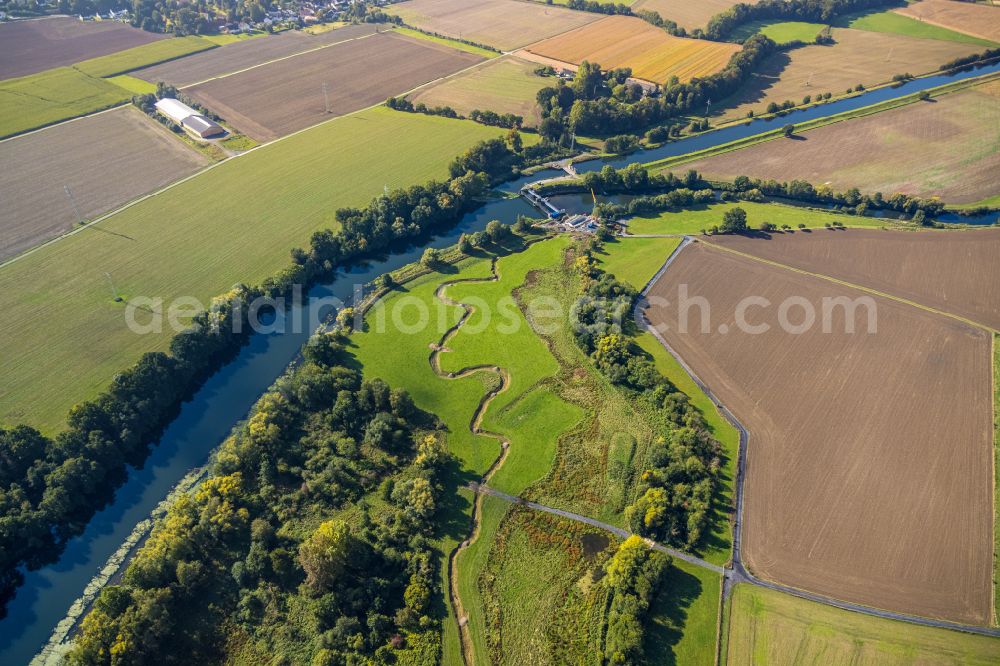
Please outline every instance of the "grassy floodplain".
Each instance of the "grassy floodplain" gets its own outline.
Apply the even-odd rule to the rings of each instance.
[[[779,21],[775,22],[763,21],[756,21],[743,25],[731,37],[740,40],[746,39],[759,32],[765,35],[780,44],[798,40],[807,43],[812,43],[817,35],[829,27],[825,24],[799,21]]]
[[[480,140],[501,135],[502,131],[465,121],[396,112],[380,107],[337,119],[223,163],[140,202],[95,225],[0,268],[1,302],[6,314],[0,330],[3,352],[0,370],[5,380],[0,393],[0,421],[26,422],[50,432],[59,428],[70,406],[98,393],[116,372],[132,364],[144,352],[167,347],[170,330],[158,335],[134,335],[125,326],[123,305],[113,302],[105,273],[111,274],[117,290],[126,300],[134,296],[195,297],[205,302],[238,282],[254,283],[288,265],[290,248],[304,245],[313,231],[332,226],[335,208],[363,205],[384,189],[421,183],[446,176],[446,165],[458,152]]]
[[[980,665],[995,664],[1000,657],[1000,640],[947,630],[923,627],[845,611],[755,586],[740,584],[733,591],[729,620],[727,663],[733,666],[787,663],[866,664],[889,666],[918,663]]]

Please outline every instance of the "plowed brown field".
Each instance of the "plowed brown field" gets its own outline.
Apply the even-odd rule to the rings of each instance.
[[[385,7],[388,13],[400,16],[407,24],[424,30],[483,44],[505,51],[512,51],[520,47],[567,31],[598,19],[601,15],[516,0],[412,0]]]
[[[1000,42],[1000,6],[994,7],[976,3],[951,0],[921,0],[892,11],[929,23],[985,39]]]
[[[629,66],[636,77],[662,84],[675,75],[684,82],[694,77],[703,77],[721,70],[728,62],[731,56],[740,49],[739,45],[675,37],[638,18],[623,16],[612,16],[591,24],[529,46],[524,50],[545,57],[578,64],[585,60],[600,65],[605,69]]]
[[[967,232],[919,233],[896,231],[851,229],[841,232],[820,231],[811,233],[775,234],[769,237],[721,236],[712,239],[712,243],[808,271],[833,277],[968,319],[979,324],[1000,330],[1000,229],[971,230]]]
[[[837,191],[857,187],[866,192],[879,191],[886,195],[899,192],[926,197],[936,196],[948,203],[972,203],[1000,193],[1000,80],[969,89],[867,116],[836,123],[801,133],[798,140],[778,139],[685,164],[711,177],[726,179],[741,175],[781,180],[804,179],[817,184],[828,183]]]
[[[868,334],[866,307],[855,312],[856,333],[846,333],[842,311],[827,334],[819,323],[801,334],[786,333],[779,324],[779,305],[791,296],[805,299],[820,313],[823,297],[863,297],[863,292],[696,243],[684,249],[650,294],[671,301],[648,311],[652,323],[669,326],[662,335],[749,430],[743,537],[745,563],[758,576],[834,597],[885,609],[976,624],[989,623],[992,603],[992,507],[991,336],[981,329],[886,298],[877,298],[877,332]],[[690,297],[705,296],[711,308],[709,333],[700,333],[697,307],[688,334],[678,331],[677,287],[687,283]],[[770,330],[756,335],[736,330],[734,313],[742,299],[751,296],[767,298],[772,306],[749,308],[746,318],[753,324],[770,323]],[[802,306],[795,306],[788,315],[793,324],[802,322]]]
[[[0,79],[18,77],[135,47],[168,37],[168,35],[146,32],[122,23],[108,21],[100,22],[81,22],[77,18],[56,17],[42,19],[5,22],[0,24]]]
[[[336,115],[342,115],[383,101],[389,96],[404,93],[419,85],[458,71],[482,61],[482,57],[427,41],[414,39],[390,32],[371,36],[303,54],[185,89],[187,94],[257,140],[266,141],[310,126]],[[328,87],[330,114],[325,111],[324,82]]]

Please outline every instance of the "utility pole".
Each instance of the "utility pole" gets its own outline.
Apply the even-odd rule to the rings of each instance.
[[[322,90],[324,95],[325,101],[325,109],[327,114],[331,113],[328,93],[329,89],[328,85],[325,81],[322,85]]]
[[[709,114],[709,112],[711,101],[712,100],[708,99],[706,105],[706,111],[705,113],[706,119]]]
[[[77,222],[82,225],[84,222],[76,201],[72,191],[68,185],[64,185],[64,190],[74,210],[75,214],[77,218]]]
[[[113,282],[111,274],[109,272],[105,272],[104,274],[108,281],[112,294],[114,302],[119,302],[122,300],[118,294]]]
[[[575,131],[571,133],[571,149],[570,147],[571,152],[574,150],[575,146]]]
[[[895,47],[891,47],[888,53],[886,58],[886,62],[888,62],[892,59],[891,58],[893,52],[893,48]]]

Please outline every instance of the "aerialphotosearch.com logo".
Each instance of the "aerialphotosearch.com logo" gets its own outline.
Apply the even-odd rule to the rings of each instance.
[[[418,334],[431,330],[441,335],[457,323],[456,310],[466,306],[476,314],[463,322],[463,334],[514,335],[527,321],[538,334],[551,335],[567,322],[573,331],[595,333],[622,330],[638,308],[659,332],[671,330],[681,334],[702,333],[761,335],[776,328],[787,334],[800,335],[817,329],[824,333],[877,333],[877,302],[871,297],[824,296],[812,299],[795,294],[775,303],[761,295],[747,295],[725,309],[727,315],[714,327],[712,302],[704,295],[692,295],[689,284],[680,283],[673,301],[658,293],[640,299],[636,307],[627,296],[595,297],[583,293],[570,303],[548,295],[517,300],[509,295],[491,301],[465,292],[453,300],[446,293],[430,299],[397,292],[392,299],[379,298],[367,306],[346,311],[352,316],[338,322],[343,325],[376,333]],[[169,329],[178,334],[228,324],[236,335],[248,330],[262,335],[312,333],[328,323],[349,304],[366,303],[364,285],[357,284],[349,303],[332,295],[304,297],[301,285],[295,285],[287,297],[260,296],[248,299],[238,294],[206,304],[193,297],[181,297],[170,300],[158,297],[131,297],[125,309],[126,326],[136,335],[157,334]]]

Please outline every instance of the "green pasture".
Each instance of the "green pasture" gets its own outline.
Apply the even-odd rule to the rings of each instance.
[[[125,89],[134,95],[149,94],[154,94],[156,91],[156,85],[135,77],[125,74],[107,77],[106,80],[121,88]]]
[[[644,646],[648,663],[662,665],[713,664],[715,659],[719,607],[721,599],[721,576],[703,568],[694,566],[675,558],[650,609],[651,618],[646,627]]]
[[[1000,640],[955,631],[920,626],[842,610],[748,584],[739,584],[733,590],[729,623],[727,663],[731,666],[776,664],[780,663],[875,664],[890,666],[919,663],[980,665],[995,664],[1000,660]]]
[[[682,238],[632,238],[624,237],[604,244],[603,249],[597,255],[599,267],[603,270],[614,275],[620,280],[631,285],[637,290],[642,290],[650,279],[655,275],[680,243]]]
[[[185,295],[204,303],[239,282],[255,284],[290,264],[289,249],[306,245],[313,231],[334,226],[333,212],[340,207],[365,205],[384,190],[443,178],[453,156],[480,140],[501,135],[505,131],[465,121],[396,112],[379,107],[336,119],[229,160],[178,183],[70,236],[0,267],[0,300],[6,315],[0,326],[0,375],[0,423],[26,422],[51,432],[59,429],[71,405],[96,395],[118,371],[130,366],[146,351],[166,349],[173,332],[166,325],[160,334],[136,335],[126,327],[124,304],[113,301],[107,274],[125,301],[138,296],[161,297],[167,301]]]
[[[118,105],[130,99],[132,93],[103,79],[90,76],[72,67],[59,67],[28,76],[10,79],[0,82],[0,138],[17,134]]]
[[[731,208],[740,207],[746,211],[748,224],[753,230],[765,221],[779,226],[786,224],[799,233],[798,224],[805,224],[807,228],[824,230],[825,225],[838,222],[848,227],[864,227],[879,228],[887,225],[892,221],[869,217],[848,215],[775,203],[740,202],[715,203],[679,211],[669,211],[649,216],[637,216],[627,221],[628,232],[635,235],[662,234],[697,235],[703,230],[722,224],[724,213]]]
[[[838,18],[833,24],[838,27],[845,27],[876,32],[898,34],[916,38],[933,39],[966,43],[990,47],[996,47],[997,43],[924,22],[888,10],[881,12],[851,15]]]
[[[203,37],[193,35],[160,40],[107,55],[83,61],[74,65],[77,70],[94,77],[109,77],[217,47],[216,43]]]
[[[819,33],[828,28],[826,24],[797,21],[755,21],[743,25],[734,32],[732,37],[738,41],[742,41],[758,33],[762,33],[779,44],[800,41],[812,44]]]
[[[495,51],[483,48],[445,37],[433,35],[417,30],[405,27],[396,27],[395,31],[401,34],[415,38],[424,40],[443,45],[490,59],[499,57],[501,54]]]

